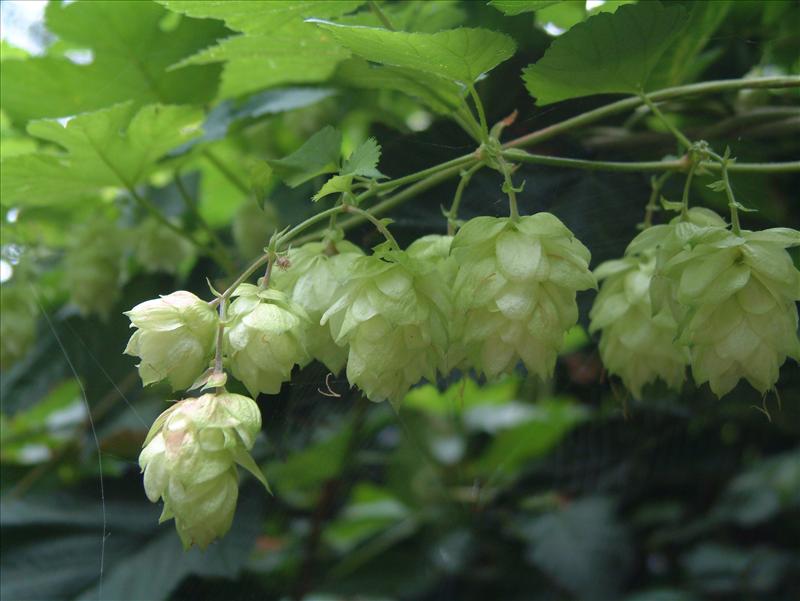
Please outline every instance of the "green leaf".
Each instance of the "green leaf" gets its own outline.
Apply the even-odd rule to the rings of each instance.
[[[681,35],[666,51],[653,69],[653,73],[650,79],[650,86],[655,89],[679,85],[688,81],[691,77],[699,73],[699,68],[707,67],[708,61],[703,59],[701,53],[728,13],[731,7],[731,2],[727,0],[717,0],[713,2],[691,2],[688,17],[688,22]],[[716,54],[709,54],[709,58],[714,58]]]
[[[470,85],[480,76],[512,56],[516,49],[516,44],[509,36],[493,31],[475,28],[462,28],[438,32],[433,34],[400,32],[377,28],[343,25],[316,20],[317,25],[331,34],[340,43],[354,53],[370,61],[398,67],[410,68]]]
[[[586,411],[581,407],[568,400],[560,399],[553,399],[536,405],[536,412],[527,416],[527,420],[510,429],[504,431],[497,436],[475,466],[477,473],[493,478],[513,476],[523,464],[548,452],[563,436],[587,417]]]
[[[311,137],[297,150],[288,156],[281,159],[268,161],[275,174],[291,187],[295,187],[321,174],[334,172],[338,170],[341,151],[342,133],[330,126],[326,126]]]
[[[489,4],[506,15],[513,16],[529,12],[533,12],[541,9],[560,4],[562,0],[492,0]]]
[[[327,180],[320,190],[311,198],[315,203],[326,196],[332,194],[349,192],[351,190],[353,175],[336,175]]]
[[[268,194],[272,187],[272,170],[266,161],[255,161],[249,166],[250,184],[253,197],[258,206],[263,210],[264,206],[268,199]]]
[[[528,555],[530,560],[578,599],[606,599],[619,598],[619,590],[626,579],[632,563],[632,549],[627,532],[616,516],[612,501],[605,497],[588,497],[568,504],[562,509],[541,516],[522,529],[523,536],[530,541]]]
[[[196,66],[167,72],[167,67],[184,57],[206,47],[225,34],[226,30],[220,23],[183,20],[169,31],[160,26],[168,11],[151,2],[78,2],[67,4],[54,2],[49,4],[46,14],[47,28],[61,39],[92,51],[92,63],[77,64],[64,57],[47,56],[5,61],[0,76],[0,104],[15,122],[23,122],[34,118],[67,116],[95,110],[132,99],[139,105],[148,103],[195,104],[203,103],[214,97],[220,70],[218,66]]]
[[[280,84],[324,81],[333,73],[338,62],[348,57],[349,53],[314,27],[302,21],[308,17],[331,18],[356,10],[364,1],[311,1],[289,2],[209,1],[169,1],[160,2],[171,10],[196,18],[223,19],[228,27],[244,34],[228,38],[180,62],[176,66],[224,62],[219,98],[230,98]]]
[[[436,75],[407,68],[373,65],[360,58],[353,58],[340,63],[335,74],[335,80],[349,86],[360,88],[394,90],[416,98],[425,104],[434,111],[441,114],[450,114],[460,105],[466,90],[454,82]]]
[[[540,106],[567,99],[603,93],[637,93],[648,88],[648,80],[655,65],[683,27],[686,19],[685,12],[680,6],[663,7],[659,2],[646,2],[622,6],[614,13],[601,13],[574,27],[554,41],[539,61],[525,69],[523,77],[528,90]]]
[[[342,171],[342,175],[353,175],[371,178],[379,178],[386,177],[377,168],[381,154],[381,148],[375,138],[369,138],[357,148],[345,162]]]
[[[41,152],[13,157],[2,162],[3,176],[0,186],[3,203],[11,205],[42,205],[75,200],[98,194],[106,187],[124,188],[131,187],[143,181],[165,154],[201,133],[202,112],[196,108],[155,105],[145,106],[137,112],[133,103],[126,103],[103,110],[78,116],[64,126],[54,120],[33,121],[27,129],[31,135],[63,147],[64,153]]]

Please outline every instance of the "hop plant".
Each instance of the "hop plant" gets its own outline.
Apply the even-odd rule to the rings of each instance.
[[[287,294],[291,299],[305,310],[310,320],[306,339],[307,351],[311,358],[319,360],[334,374],[338,374],[344,366],[347,358],[348,349],[335,343],[332,337],[329,326],[320,324],[322,316],[340,295],[342,286],[347,278],[354,260],[363,254],[360,248],[346,241],[338,241],[335,246],[324,243],[310,243],[288,251],[289,268],[285,270],[278,269],[273,271],[270,284]]]
[[[340,298],[323,314],[322,323],[329,323],[337,345],[349,345],[346,374],[350,383],[360,388],[371,401],[399,402],[411,386],[425,378],[434,380],[437,366],[443,363],[448,342],[447,317],[450,311],[447,293],[433,263],[413,259],[403,252],[378,250],[374,255],[359,257],[352,262],[349,279]]]
[[[690,348],[692,372],[697,384],[707,382],[718,397],[728,393],[742,377],[763,394],[774,386],[778,379],[780,367],[788,356],[800,361],[800,341],[797,334],[798,318],[796,303],[800,298],[800,275],[785,248],[800,245],[800,232],[786,228],[776,228],[759,232],[743,231],[737,234],[722,227],[700,228],[689,236],[683,248],[659,266],[674,295],[674,300],[679,312],[680,340]]]
[[[603,282],[590,313],[590,332],[602,331],[599,344],[600,354],[604,364],[609,372],[620,376],[627,387],[637,399],[641,398],[643,386],[659,378],[675,389],[679,388],[685,378],[685,371],[688,360],[687,349],[676,342],[677,332],[677,323],[671,312],[665,308],[654,314],[651,306],[650,285],[655,269],[655,252],[651,251],[639,256],[629,256],[601,264],[594,272],[596,278]]]
[[[119,231],[109,222],[101,220],[89,225],[77,234],[75,244],[69,249],[65,258],[65,283],[70,293],[71,300],[84,315],[95,314],[106,319],[120,294],[120,286],[123,249],[123,242]]]
[[[2,307],[2,319],[0,319],[0,368],[5,370],[25,356],[35,340],[37,308],[36,303],[31,293],[18,285],[5,284],[0,287],[0,307]]]
[[[261,392],[272,394],[279,392],[283,382],[289,380],[295,364],[304,364],[309,360],[305,345],[306,333],[310,322],[303,308],[289,299],[285,293],[275,289],[265,289],[249,284],[242,284],[234,294],[237,298],[231,305],[229,312],[230,325],[225,331],[225,342],[231,371],[235,377],[241,381],[254,396]]]
[[[191,243],[184,237],[179,235],[154,219],[147,219],[137,228],[136,259],[147,272],[162,272],[174,274],[184,262],[188,261],[194,254],[194,249]]]
[[[260,410],[252,399],[240,395],[224,392],[217,394],[205,394],[198,398],[188,398],[177,402],[158,417],[147,435],[139,460],[144,476],[144,487],[149,500],[154,503],[163,498],[163,510],[159,523],[174,518],[177,531],[185,548],[195,545],[204,549],[215,539],[224,535],[231,527],[238,495],[237,464],[248,470],[267,487],[267,482],[249,452],[261,427]]]
[[[458,265],[454,288],[454,306],[458,337],[465,350],[468,365],[490,377],[511,371],[521,359],[529,371],[544,378],[552,374],[565,331],[577,322],[578,314],[575,292],[596,286],[595,278],[588,268],[590,253],[560,220],[547,212],[515,220],[507,218],[481,217],[472,219],[461,228],[454,238],[451,251]]]
[[[232,230],[234,241],[243,257],[252,257],[262,254],[272,235],[279,227],[280,223],[277,211],[271,203],[264,203],[263,209],[253,202],[247,202],[239,208],[233,219]]]
[[[447,305],[451,310],[447,317],[448,344],[446,350],[444,359],[439,366],[439,371],[445,375],[464,361],[465,354],[464,348],[458,341],[453,327],[454,319],[452,312],[452,290],[458,267],[450,252],[454,236],[433,234],[424,236],[414,241],[406,250],[409,257],[420,261],[427,262],[433,266],[441,283],[441,293],[446,295]]]
[[[175,390],[188,388],[207,366],[211,358],[218,321],[216,312],[205,302],[190,292],[178,291],[166,296],[141,303],[125,313],[131,319],[131,327],[139,328],[131,337],[125,350],[126,354],[140,357],[141,361],[138,366],[140,377],[145,385],[167,379]]]

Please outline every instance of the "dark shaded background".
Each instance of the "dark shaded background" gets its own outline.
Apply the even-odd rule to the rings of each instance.
[[[782,368],[777,394],[764,399],[744,382],[722,400],[688,382],[679,395],[654,385],[638,403],[604,375],[594,342],[576,338],[561,358],[553,381],[543,383],[519,374],[498,384],[465,383],[460,375],[413,391],[400,411],[360,400],[341,377],[329,381],[341,398],[323,397],[325,369],[316,363],[296,374],[279,395],[259,397],[265,430],[254,451],[276,493],[270,498],[249,478],[244,479],[233,530],[207,551],[183,553],[171,523],[156,525],[160,509],[146,501],[135,459],[148,426],[171,393],[163,387],[142,390],[131,359],[121,354],[130,331],[122,312],[136,303],[180,287],[207,296],[205,276],[220,275],[217,266],[201,259],[184,279],[133,272],[109,321],[81,317],[68,306],[48,306],[50,323],[41,319],[36,344],[24,359],[1,375],[4,428],[2,467],[2,587],[4,599],[291,599],[460,600],[596,599],[657,600],[800,599],[800,369],[791,361]],[[474,145],[456,126],[437,120],[424,132],[411,133],[387,107],[410,102],[389,94],[340,89],[335,97],[301,110],[239,122],[230,137],[238,147],[260,157],[282,156],[326,123],[347,128],[357,114],[383,146],[380,169],[389,176],[403,175],[469,152]],[[592,250],[592,265],[620,256],[642,218],[650,190],[649,176],[521,166],[520,212],[552,211]],[[720,152],[728,145],[741,161],[795,160],[800,156],[798,96],[794,92],[709,95],[664,105],[692,139],[705,138]],[[736,78],[758,68],[790,70],[798,66],[798,3],[719,2],[727,14],[706,45],[713,58],[698,79]],[[518,54],[478,85],[492,123],[518,109],[520,115],[504,136],[508,140],[604,103],[608,98],[588,98],[537,109],[520,81],[520,69],[539,57],[551,39],[526,15],[510,18],[477,2],[463,2],[466,23],[508,31],[521,44]],[[614,160],[656,160],[677,150],[672,138],[648,118],[619,117],[536,147],[536,153]],[[732,180],[741,203],[760,210],[742,216],[744,228],[800,227],[799,176],[736,175]],[[450,181],[423,194],[391,213],[392,229],[402,244],[445,229],[440,207],[450,204],[456,184]],[[83,382],[99,438],[107,528],[103,542],[98,451],[85,415],[49,431],[48,414],[35,411],[57,395],[78,395],[67,356]],[[464,197],[462,217],[506,213],[499,175],[485,170],[475,176]],[[269,198],[287,225],[319,209],[307,200],[321,181],[293,190],[278,186]],[[710,177],[696,180],[691,202],[725,211],[724,196],[706,189]],[[40,462],[22,462],[15,453],[26,443],[44,440],[51,450]],[[179,204],[174,186],[149,191],[167,213]],[[372,229],[359,227],[348,237],[366,247],[379,241]],[[675,175],[664,190],[669,199],[679,198],[683,178]],[[581,323],[585,325],[594,292],[580,294]],[[202,174],[188,176],[194,192]],[[219,232],[231,243],[228,227]]]

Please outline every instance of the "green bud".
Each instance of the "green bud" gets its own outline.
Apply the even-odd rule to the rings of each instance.
[[[174,274],[182,264],[190,259],[194,254],[194,246],[184,237],[179,235],[156,220],[150,218],[143,221],[137,229],[136,256],[137,260],[147,272],[162,272]]]
[[[559,219],[548,213],[541,213],[516,220],[506,218],[480,217],[470,220],[460,229],[452,243],[452,254],[458,266],[454,287],[454,306],[458,339],[465,349],[466,364],[491,377],[512,371],[521,358],[528,371],[545,378],[552,374],[565,332],[577,321],[576,291],[596,287],[595,279],[588,267],[590,252]]]
[[[120,231],[110,222],[102,220],[89,225],[77,234],[74,245],[67,252],[64,264],[65,268],[64,279],[72,301],[84,315],[96,314],[105,319],[118,299],[120,292],[120,276],[122,265],[123,246]]]
[[[303,308],[290,300],[283,292],[273,289],[264,289],[248,284],[242,284],[234,294],[237,298],[231,305],[229,311],[230,326],[225,329],[225,342],[231,371],[248,389],[254,396],[260,393],[274,394],[279,392],[283,382],[289,381],[294,364],[305,364],[309,359],[305,346],[306,332],[310,322]]]
[[[198,398],[189,398],[177,402],[157,418],[147,436],[139,460],[144,476],[144,485],[147,496],[153,502],[163,499],[164,505],[160,522],[174,518],[176,528],[186,550],[194,544],[203,549],[230,529],[234,514],[238,495],[237,463],[248,470],[266,486],[266,480],[249,453],[261,428],[260,410],[253,400],[243,396],[225,392],[220,394],[206,394]]]
[[[169,295],[141,303],[125,313],[131,319],[131,327],[139,328],[132,336],[125,350],[126,354],[140,357],[139,372],[144,385],[167,379],[175,390],[188,388],[208,365],[212,354],[218,318],[216,313],[208,304],[190,292],[178,291]]]
[[[448,341],[447,320],[450,311],[448,294],[433,264],[412,259],[405,253],[396,251],[356,258],[351,264],[350,277],[340,297],[323,315],[322,324],[329,323],[336,342],[342,345],[348,344],[347,376],[350,383],[360,388],[371,401],[399,402],[411,386],[423,379],[434,380],[437,366],[444,361]]]
[[[35,301],[30,291],[20,286],[7,283],[0,286],[0,305],[2,309],[2,319],[0,319],[0,368],[6,369],[24,357],[34,342],[36,331],[36,320],[38,309]]]
[[[285,293],[306,311],[310,321],[306,337],[306,347],[310,357],[321,362],[334,374],[338,374],[344,366],[347,358],[348,350],[346,346],[339,346],[333,340],[329,326],[319,324],[324,313],[340,295],[342,286],[349,275],[353,260],[363,254],[360,248],[346,241],[340,241],[336,245],[334,254],[329,254],[329,246],[324,243],[309,243],[300,247],[291,249],[288,253],[289,266],[286,270],[274,269],[272,275],[270,284]]]
[[[641,399],[643,386],[660,378],[672,388],[678,389],[685,378],[685,367],[688,362],[688,352],[683,346],[676,343],[677,323],[670,311],[664,309],[654,314],[651,307],[650,286],[655,268],[654,251],[638,257],[631,256],[601,264],[594,272],[598,280],[604,280],[590,313],[590,332],[602,330],[599,345],[600,354],[604,364],[609,372],[620,376],[635,398]]]

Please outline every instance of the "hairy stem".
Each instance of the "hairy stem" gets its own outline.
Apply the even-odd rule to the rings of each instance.
[[[461,172],[461,176],[450,209],[447,214],[447,231],[450,236],[455,235],[456,224],[462,196],[472,177],[483,165],[483,163],[478,163],[469,169]]]

